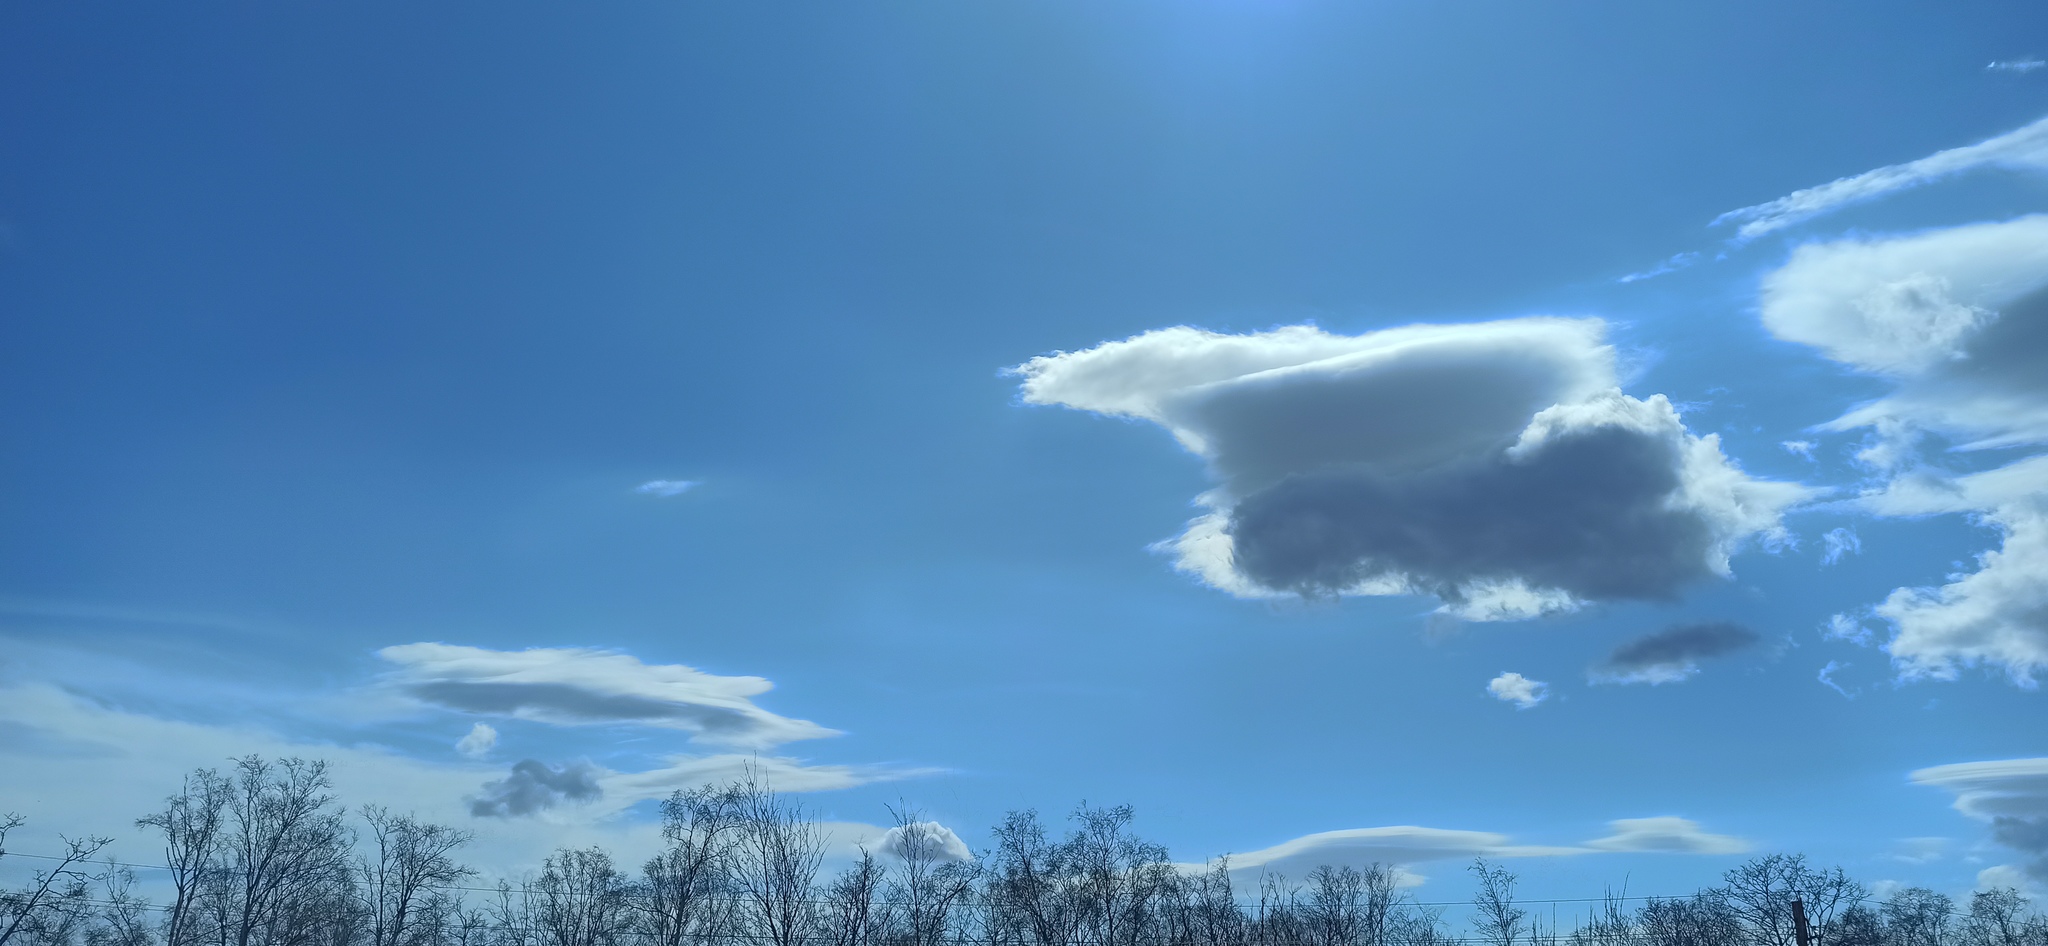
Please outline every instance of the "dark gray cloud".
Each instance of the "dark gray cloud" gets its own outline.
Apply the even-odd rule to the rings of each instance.
[[[1726,622],[1710,622],[1675,626],[1624,643],[1615,649],[1604,662],[1594,668],[1594,679],[1605,682],[1658,684],[1681,681],[1697,673],[1699,661],[1728,654],[1754,644],[1760,640],[1760,635],[1740,625]]]
[[[1715,438],[1692,436],[1663,396],[1639,399],[1622,394],[1599,320],[1540,317],[1461,325],[1415,325],[1345,337],[1298,325],[1250,335],[1221,335],[1181,326],[1019,365],[1025,400],[1153,421],[1206,461],[1219,486],[1197,500],[1208,511],[1162,547],[1176,554],[1178,568],[1238,596],[1430,594],[1442,599],[1445,612],[1474,621],[1525,618],[1598,600],[1670,598],[1689,582],[1727,574],[1730,552],[1746,538],[1780,534],[1779,512],[1808,494],[1801,486],[1752,480],[1728,462]]]
[[[1243,499],[1230,516],[1239,570],[1263,586],[1312,594],[1331,594],[1391,571],[1404,574],[1413,588],[1459,603],[1467,588],[1519,581],[1589,599],[1668,599],[1688,582],[1710,577],[1715,534],[1699,514],[1666,502],[1680,486],[1676,443],[1655,433],[1622,427],[1604,427],[1564,434],[1522,463],[1501,455],[1423,477],[1386,475],[1370,469],[1329,470],[1297,475]]]
[[[538,760],[526,759],[515,764],[507,777],[486,783],[478,795],[468,799],[471,815],[478,817],[516,817],[530,815],[566,802],[587,802],[601,797],[603,793],[598,781],[601,770],[587,761],[575,762],[556,768]]]

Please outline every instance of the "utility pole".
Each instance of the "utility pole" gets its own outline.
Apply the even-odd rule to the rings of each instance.
[[[1795,897],[1791,903],[1797,946],[1812,946],[1812,936],[1802,897]]]

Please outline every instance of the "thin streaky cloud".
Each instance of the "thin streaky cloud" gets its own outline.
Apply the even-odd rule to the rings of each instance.
[[[1992,72],[2028,73],[2048,66],[2048,60],[2036,59],[2023,59],[2019,60],[2005,60],[1989,62],[1985,67],[1985,71]]]
[[[643,483],[635,488],[635,492],[662,498],[674,497],[701,485],[701,481],[657,479]]]
[[[1714,219],[1713,225],[1739,223],[1735,242],[1745,242],[1846,206],[1984,167],[2001,167],[2039,171],[2048,169],[2048,117],[1975,144],[1944,150],[1917,160],[1879,168],[1792,193],[1770,201],[1730,211]]]

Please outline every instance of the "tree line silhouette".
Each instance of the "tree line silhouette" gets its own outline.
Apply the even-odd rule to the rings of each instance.
[[[1130,807],[1077,807],[1067,833],[1056,837],[1034,810],[1012,812],[993,830],[993,847],[967,857],[947,831],[908,809],[892,809],[896,824],[880,845],[827,874],[828,835],[799,802],[751,779],[675,792],[661,804],[662,849],[634,870],[598,847],[560,849],[528,876],[485,884],[461,856],[473,834],[372,805],[348,811],[335,798],[325,762],[250,756],[224,771],[196,769],[162,807],[134,822],[162,844],[165,903],[137,894],[134,866],[96,860],[111,842],[104,836],[72,838],[19,888],[0,889],[0,946],[1449,946],[1802,946],[1792,904],[1800,902],[1814,946],[2048,946],[2048,922],[2013,888],[1976,892],[1965,906],[1927,888],[1902,888],[1879,900],[1839,868],[1817,868],[1798,855],[1759,856],[1725,873],[1720,884],[1680,898],[1605,897],[1569,929],[1545,922],[1516,893],[1516,875],[1482,859],[1471,865],[1477,890],[1461,924],[1404,892],[1394,865],[1316,867],[1297,882],[1271,872],[1241,883],[1222,858],[1198,869],[1170,862],[1167,850],[1132,833]],[[25,822],[0,814],[0,859],[8,832]]]

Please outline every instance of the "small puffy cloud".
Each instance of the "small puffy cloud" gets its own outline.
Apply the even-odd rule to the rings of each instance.
[[[1962,814],[1988,824],[1992,840],[2028,857],[2021,869],[2036,881],[2048,882],[2048,758],[2026,758],[1941,765],[1911,772],[1911,782],[1941,788],[1955,795],[1954,808]]]
[[[653,480],[641,484],[635,488],[635,492],[665,498],[677,496],[701,484],[697,481],[683,480]]]
[[[1860,538],[1853,529],[1846,527],[1838,527],[1824,534],[1822,561],[1824,565],[1835,565],[1845,554],[1860,554],[1862,550]]]
[[[813,722],[780,716],[758,707],[749,698],[770,690],[773,684],[761,677],[712,675],[680,664],[649,665],[627,654],[583,648],[537,648],[510,652],[438,643],[417,643],[382,648],[377,655],[399,668],[386,676],[384,685],[420,703],[461,712],[524,719],[559,725],[635,724],[684,730],[702,742],[760,748],[838,734]]]
[[[1515,704],[1519,710],[1531,709],[1548,698],[1548,684],[1528,679],[1516,672],[1504,672],[1487,683],[1487,690],[1495,699]]]
[[[1640,400],[1618,391],[1614,357],[1599,320],[1538,317],[1459,325],[1418,325],[1347,336],[1299,325],[1240,336],[1170,327],[1082,351],[1042,356],[1017,367],[1025,401],[1151,421],[1206,461],[1220,485],[1197,500],[1207,511],[1164,547],[1180,569],[1236,596],[1430,594],[1444,602],[1443,611],[1470,620],[1518,619],[1573,608],[1590,599],[1670,599],[1688,582],[1728,574],[1728,556],[1743,539],[1780,533],[1779,512],[1808,494],[1801,486],[1752,480],[1722,456],[1717,438],[1692,436],[1664,396]]]
[[[2042,119],[2016,130],[1970,145],[1941,151],[1918,160],[1880,168],[1799,191],[1771,201],[1721,214],[1713,224],[1739,223],[1736,239],[1746,241],[1837,209],[1983,167],[1999,167],[2035,171],[2048,170],[2048,119]]]
[[[1810,461],[1814,460],[1812,452],[1816,445],[1812,441],[1798,440],[1781,441],[1781,447],[1790,453]]]
[[[496,744],[498,736],[496,729],[482,722],[474,723],[471,730],[455,744],[458,753],[471,758],[480,759],[487,755]]]
[[[1680,682],[1698,673],[1698,661],[1728,654],[1756,643],[1760,638],[1756,633],[1742,626],[1725,622],[1710,622],[1675,626],[1626,642],[1615,649],[1604,662],[1592,669],[1592,678],[1597,682],[1627,684],[1660,684]]]
[[[1586,842],[1585,847],[1608,852],[1665,853],[1717,855],[1744,853],[1753,846],[1745,839],[1705,832],[1697,822],[1678,817],[1663,816],[1609,821],[1610,835]]]
[[[600,769],[588,762],[575,762],[556,768],[538,760],[528,759],[515,763],[507,777],[486,783],[479,794],[467,800],[472,816],[505,818],[532,815],[568,802],[589,802],[604,794],[599,783]]]
[[[883,833],[874,848],[884,854],[901,860],[921,855],[924,859],[942,862],[965,862],[974,860],[972,852],[961,838],[951,829],[936,821],[921,821],[892,827]]]
[[[2016,59],[2008,60],[1992,61],[1985,66],[1985,71],[2025,74],[2048,66],[2048,60],[2034,59]]]

